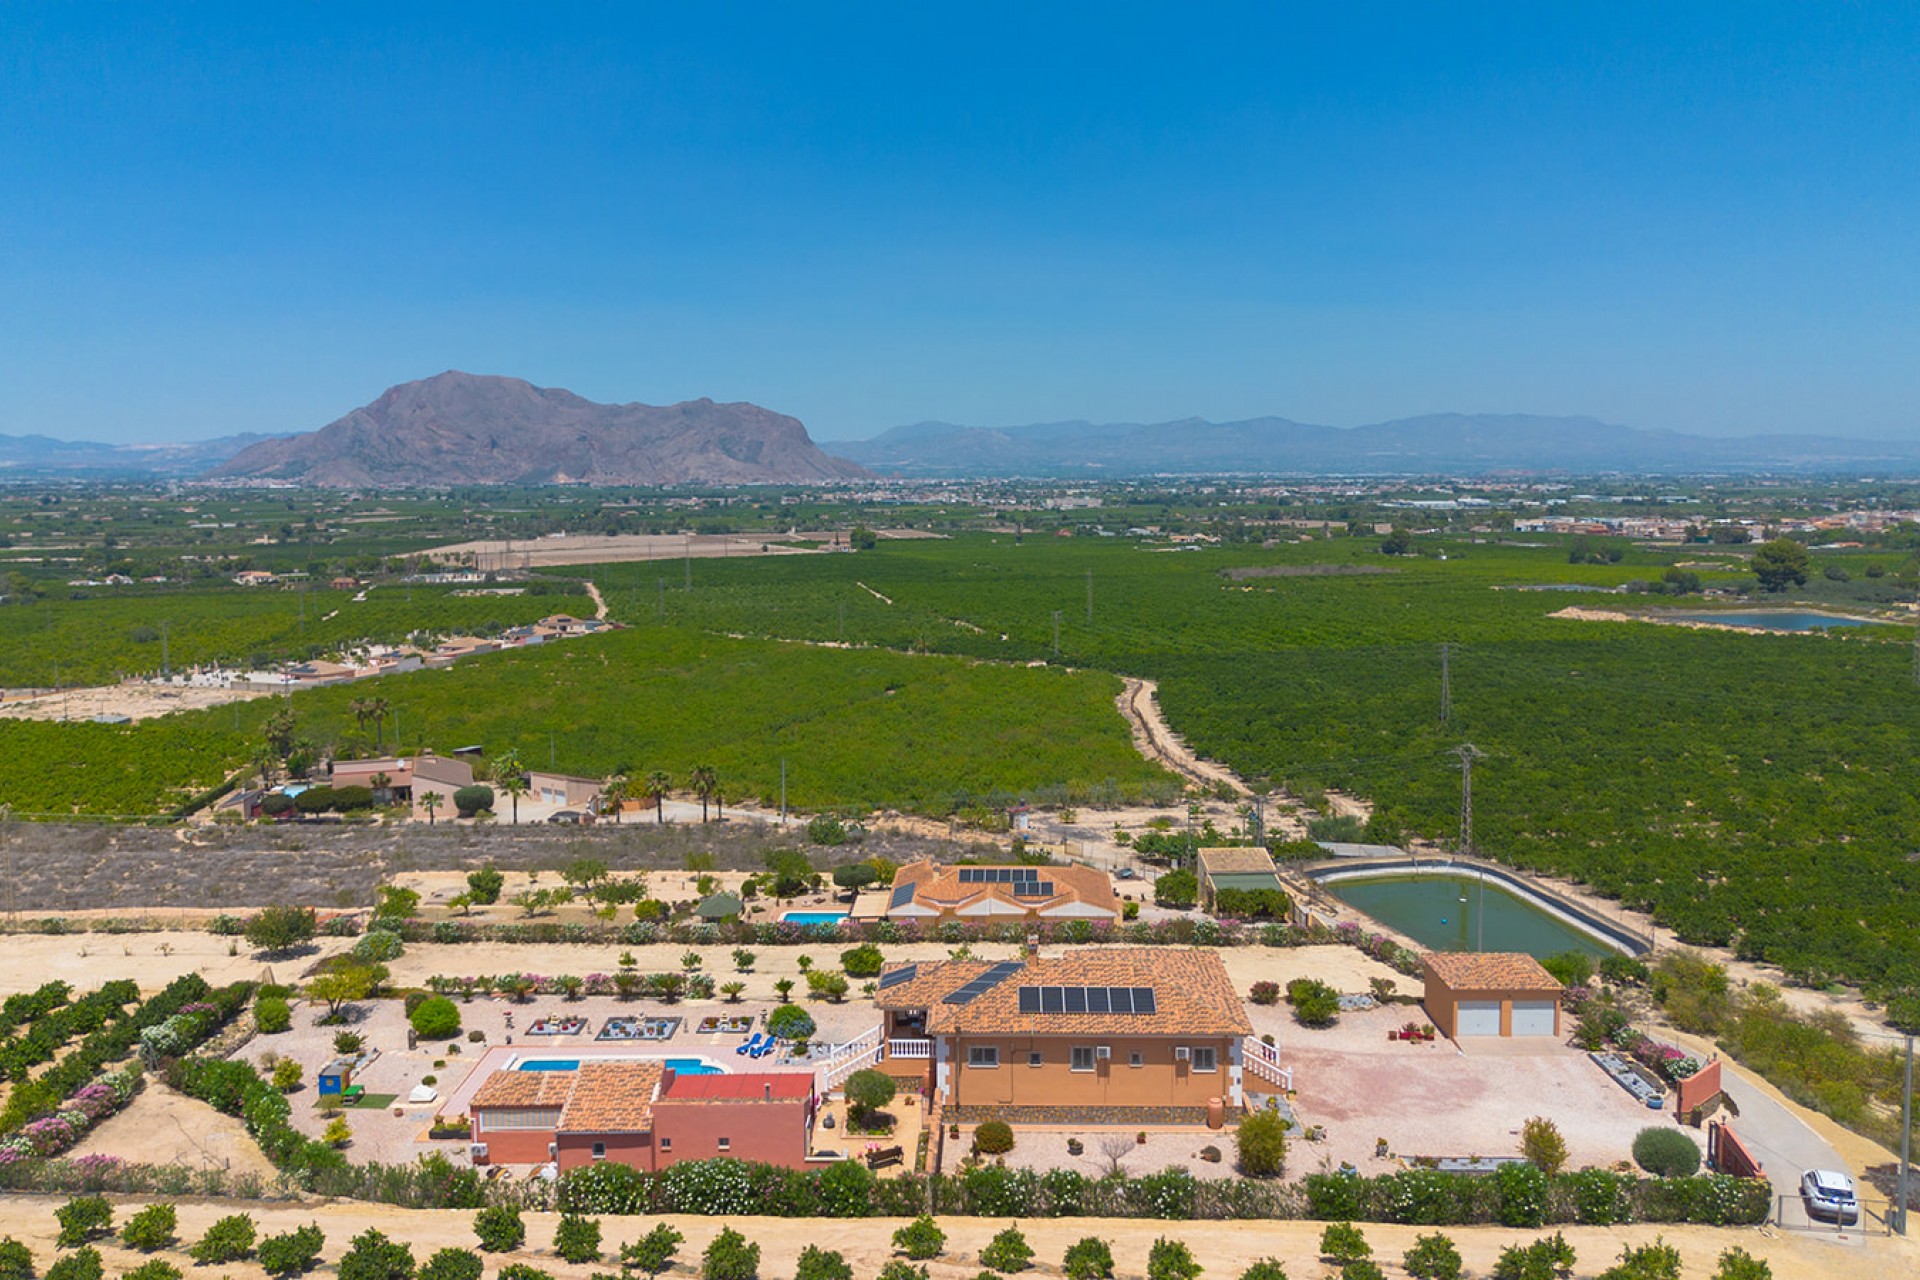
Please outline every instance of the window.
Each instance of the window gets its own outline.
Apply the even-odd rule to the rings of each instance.
[[[1075,1072],[1091,1072],[1095,1070],[1095,1049],[1090,1046],[1076,1046],[1071,1048],[1071,1058],[1070,1069]]]
[[[1043,1055],[1041,1051],[1036,1050],[1028,1052],[1028,1066],[1037,1068],[1043,1066]]]
[[[973,1068],[996,1068],[999,1064],[999,1051],[997,1046],[983,1046],[975,1045],[968,1048],[968,1067]]]
[[[730,1150],[730,1138],[725,1136],[717,1138],[717,1149],[724,1152]]]
[[[1192,1070],[1196,1072],[1212,1072],[1217,1070],[1217,1048],[1209,1046],[1195,1046],[1192,1050]]]
[[[591,1155],[593,1159],[604,1159],[606,1155],[606,1150],[605,1143],[601,1141],[592,1142],[591,1151]]]
[[[1138,1051],[1133,1051],[1129,1053],[1129,1066],[1132,1068],[1141,1068],[1144,1064],[1144,1057],[1142,1052]]]
[[[669,1137],[660,1137],[659,1146],[660,1151],[667,1152],[672,1150],[672,1139]]]

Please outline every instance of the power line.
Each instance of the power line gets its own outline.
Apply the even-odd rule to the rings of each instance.
[[[1451,643],[1442,641],[1439,646],[1439,652],[1441,667],[1440,700],[1439,720],[1442,725],[1449,723],[1451,708],[1450,679],[1450,660]]]
[[[1459,849],[1462,853],[1469,854],[1473,853],[1472,820],[1472,766],[1475,758],[1484,758],[1487,754],[1471,743],[1464,743],[1452,751],[1460,760],[1462,775],[1462,788]]]

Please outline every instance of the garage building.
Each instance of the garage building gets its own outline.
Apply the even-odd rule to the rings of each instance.
[[[1523,1037],[1561,1035],[1560,996],[1564,987],[1534,958],[1524,953],[1431,953],[1425,956],[1425,1007],[1434,1027],[1451,1039],[1476,1036]]]

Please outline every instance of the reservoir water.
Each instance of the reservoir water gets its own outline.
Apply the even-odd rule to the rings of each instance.
[[[1709,623],[1746,629],[1789,632],[1798,632],[1870,625],[1867,620],[1804,612],[1742,612],[1733,612],[1670,614],[1665,616],[1670,620]]]
[[[1330,894],[1433,950],[1467,951],[1475,950],[1523,952],[1541,958],[1572,950],[1594,955],[1613,954],[1615,949],[1514,894],[1492,880],[1482,881],[1476,876],[1422,874],[1328,880],[1322,885]]]

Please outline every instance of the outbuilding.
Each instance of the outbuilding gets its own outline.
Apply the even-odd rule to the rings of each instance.
[[[1425,1008],[1434,1026],[1449,1038],[1558,1036],[1561,1032],[1560,997],[1564,987],[1534,957],[1521,953],[1441,952],[1425,955]]]

